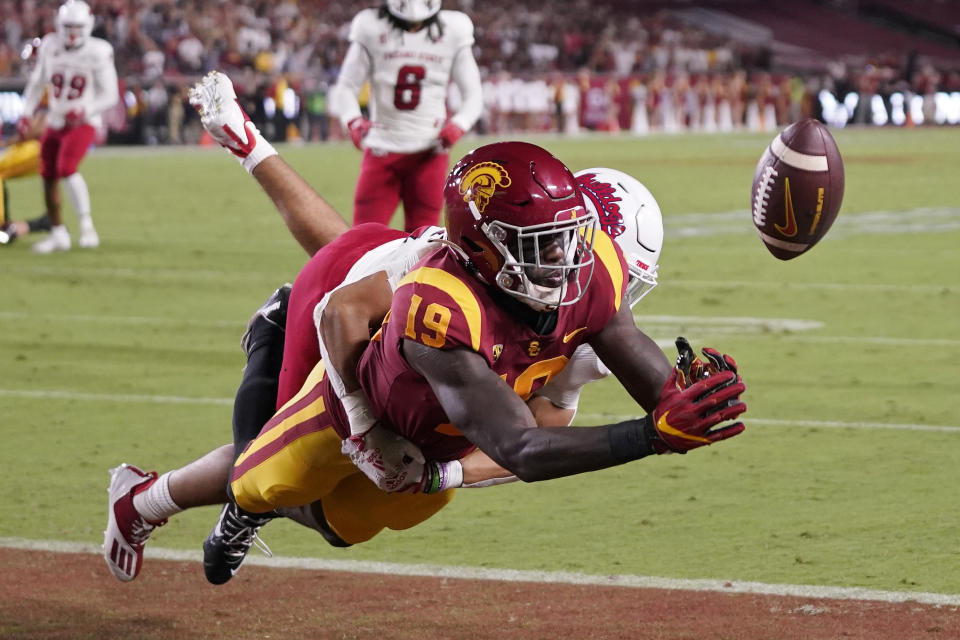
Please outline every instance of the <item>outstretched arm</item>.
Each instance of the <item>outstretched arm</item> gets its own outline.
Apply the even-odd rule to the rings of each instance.
[[[633,457],[624,458],[627,452],[615,452],[610,433],[622,425],[587,428],[562,427],[538,430],[533,415],[522,399],[496,374],[478,354],[462,349],[438,350],[405,340],[402,347],[403,354],[413,368],[426,378],[451,421],[472,442],[498,464],[525,481],[541,480],[605,468],[653,453],[652,446],[640,447]]]
[[[746,405],[738,400],[745,387],[734,370],[722,371],[683,389],[677,383],[677,369],[671,369],[659,393],[648,393],[649,397],[660,396],[651,413],[642,418],[610,425],[582,428],[564,427],[537,429],[530,410],[505,382],[493,372],[479,354],[463,349],[440,350],[404,339],[401,351],[411,367],[426,378],[451,421],[472,442],[495,462],[525,481],[542,480],[606,468],[657,453],[676,452],[680,453],[734,436],[743,431],[742,423],[717,426],[746,411]]]

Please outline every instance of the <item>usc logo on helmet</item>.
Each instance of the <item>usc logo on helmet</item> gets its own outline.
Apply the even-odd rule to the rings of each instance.
[[[505,188],[510,186],[511,180],[508,173],[500,164],[487,161],[478,164],[468,169],[460,182],[459,189],[465,203],[473,201],[480,213],[483,213],[495,191],[497,187]]]

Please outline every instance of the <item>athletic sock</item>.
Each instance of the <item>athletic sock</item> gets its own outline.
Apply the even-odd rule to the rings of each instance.
[[[146,490],[133,496],[133,505],[137,512],[147,521],[153,523],[159,523],[184,510],[172,500],[169,488],[169,479],[172,471],[163,474]]]
[[[86,183],[82,175],[78,171],[64,179],[65,190],[70,201],[77,215],[78,219],[81,223],[92,221],[91,216],[91,208],[89,191]]]

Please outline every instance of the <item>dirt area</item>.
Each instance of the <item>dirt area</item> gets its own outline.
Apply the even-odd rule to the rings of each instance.
[[[801,640],[836,639],[890,640],[960,638],[960,609],[910,603],[898,604],[707,592],[393,576],[246,566],[229,584],[217,587],[207,584],[199,564],[151,560],[135,582],[121,584],[110,575],[99,556],[28,551],[0,548],[0,639],[125,639],[178,640],[209,638],[295,638],[405,640],[465,639],[580,639]]]

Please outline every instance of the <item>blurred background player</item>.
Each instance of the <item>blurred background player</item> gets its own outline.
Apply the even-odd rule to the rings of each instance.
[[[20,127],[12,141],[3,143],[4,147],[0,155],[0,187],[2,187],[2,200],[0,200],[0,244],[11,244],[16,238],[34,231],[50,231],[50,221],[46,213],[33,219],[21,221],[13,221],[6,180],[33,175],[39,173],[40,165],[40,146],[39,139],[44,127],[43,113],[35,113],[28,126]],[[21,52],[21,59],[28,62],[35,62],[41,39],[34,38],[25,44]]]
[[[482,112],[481,78],[472,50],[474,29],[470,18],[463,12],[440,10],[440,0],[388,0],[380,9],[363,9],[352,21],[349,34],[350,45],[331,95],[331,108],[364,155],[354,197],[354,224],[373,222],[388,224],[398,204],[402,199],[406,231],[439,223],[444,180],[448,169],[448,150],[476,121]],[[461,96],[460,109],[447,118],[448,89],[452,80]],[[362,113],[357,99],[366,82],[370,83],[369,121]]]
[[[94,21],[89,6],[82,0],[69,0],[59,8],[56,18],[56,32],[45,35],[40,45],[37,64],[30,77],[24,92],[24,113],[18,124],[18,130],[25,131],[30,125],[32,117],[46,90],[48,103],[46,128],[41,139],[41,173],[43,177],[45,202],[52,226],[49,237],[33,245],[33,251],[40,253],[70,250],[71,239],[62,218],[58,186],[61,178],[78,218],[80,234],[78,244],[83,248],[99,247],[99,238],[92,221],[89,192],[85,180],[76,169],[93,142],[102,122],[101,114],[117,103],[119,95],[117,74],[114,64],[112,46],[104,40],[91,37]]]

